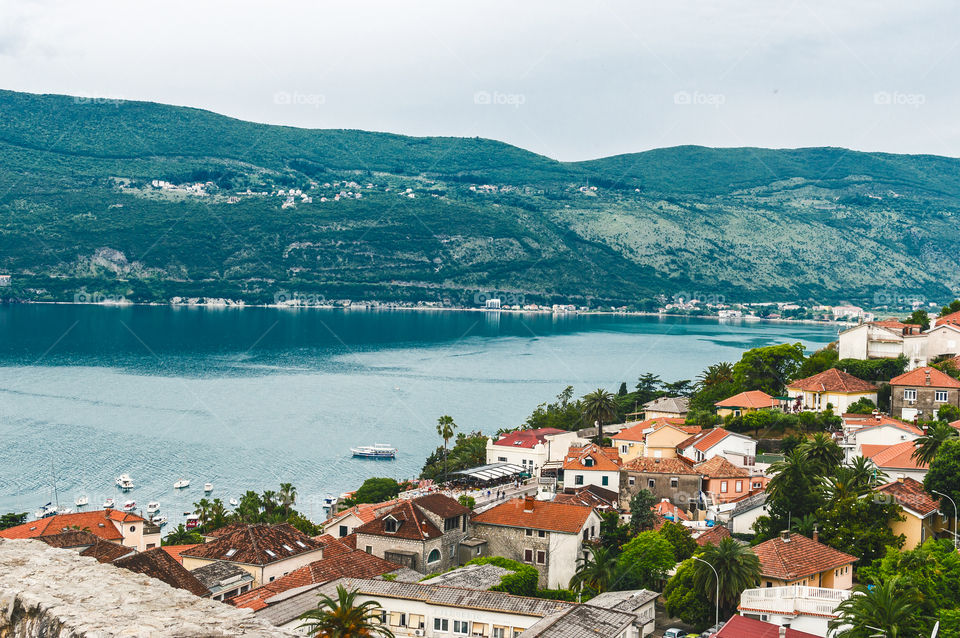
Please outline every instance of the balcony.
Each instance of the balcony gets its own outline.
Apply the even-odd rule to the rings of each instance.
[[[799,586],[791,586],[749,589],[742,592],[739,609],[744,610],[792,616],[809,614],[810,615],[833,617],[836,606],[851,596],[851,591],[835,589]]]

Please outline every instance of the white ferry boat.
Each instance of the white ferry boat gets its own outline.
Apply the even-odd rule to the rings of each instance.
[[[361,446],[350,449],[354,457],[381,459],[392,459],[396,458],[398,450],[388,444],[377,443],[371,446]]]

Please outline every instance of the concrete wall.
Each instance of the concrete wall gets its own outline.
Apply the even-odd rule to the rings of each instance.
[[[200,598],[155,579],[85,557],[72,550],[56,549],[36,540],[0,540],[0,636],[22,638],[115,638],[133,636],[144,638],[176,636],[184,638],[210,638],[243,635],[248,638],[261,638],[295,635],[253,617],[251,612],[208,599]]]
[[[456,553],[452,559],[449,554],[449,543],[444,543],[448,535],[425,541],[420,541],[384,536],[364,534],[357,534],[357,550],[366,551],[368,546],[372,549],[369,553],[380,558],[391,559],[386,557],[386,552],[414,552],[416,556],[416,563],[412,568],[421,573],[428,574],[443,571],[458,564]],[[429,555],[435,549],[441,553],[440,562],[428,563]]]

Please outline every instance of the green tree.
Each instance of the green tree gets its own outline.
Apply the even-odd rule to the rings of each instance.
[[[444,479],[447,479],[447,448],[449,440],[453,437],[454,431],[457,427],[452,417],[448,415],[439,416],[436,427],[437,433],[443,440],[444,454]]]
[[[262,510],[262,504],[260,495],[252,490],[248,490],[240,499],[234,513],[239,522],[250,524],[259,522]]]
[[[705,595],[712,603],[716,601],[717,574],[719,577],[719,600],[721,617],[726,618],[735,613],[741,594],[744,590],[758,586],[760,575],[760,561],[753,551],[729,537],[725,537],[717,544],[708,544],[699,556],[707,565],[699,561],[695,562],[693,578],[695,587]]]
[[[465,494],[461,494],[457,499],[460,504],[472,510],[476,505],[476,501],[474,497]]]
[[[903,323],[917,325],[921,326],[921,331],[926,331],[930,325],[930,317],[926,310],[919,309],[913,311],[910,316],[905,319]]]
[[[379,503],[396,498],[402,488],[401,484],[392,478],[380,477],[373,477],[365,480],[361,486],[354,492],[353,496],[345,500],[345,505],[350,506],[365,503]]]
[[[211,519],[211,511],[212,503],[206,498],[201,498],[199,502],[194,502],[194,512],[198,517],[200,526],[205,528]]]
[[[801,445],[801,449],[806,455],[808,461],[819,476],[826,476],[830,474],[838,467],[843,458],[843,451],[835,441],[827,434],[819,431]]]
[[[960,420],[960,409],[950,404],[944,404],[939,409],[937,413],[937,419],[944,422],[949,423]]]
[[[772,395],[778,395],[783,392],[786,382],[794,376],[804,359],[804,346],[800,343],[760,347],[747,351],[733,367],[734,379],[741,391],[760,390]]]
[[[696,562],[692,558],[681,563],[674,575],[668,581],[663,591],[663,597],[666,614],[693,626],[698,631],[702,631],[713,624],[715,608],[710,598],[699,588],[695,585],[694,578]]]
[[[862,397],[855,402],[849,405],[846,412],[853,414],[871,414],[877,407],[873,401],[866,397]]]
[[[925,490],[931,494],[935,491],[946,494],[952,498],[954,503],[960,504],[960,438],[951,438],[941,444],[939,450],[930,465],[923,482]],[[949,511],[952,507],[951,502],[941,498],[941,511]]]
[[[676,522],[667,521],[658,532],[662,536],[671,544],[676,562],[681,562],[691,557],[698,548],[696,541],[694,540],[688,527]]]
[[[602,445],[603,441],[603,422],[612,420],[617,415],[617,407],[613,395],[602,388],[584,396],[582,400],[582,408],[584,420],[596,425],[597,429],[596,441],[598,445]]]
[[[835,611],[837,617],[828,623],[830,631],[838,631],[837,638],[874,638],[881,635],[891,638],[920,638],[921,634],[916,624],[917,604],[900,596],[896,586],[895,578],[869,588],[861,584],[854,589],[852,596],[838,605]]]
[[[619,573],[618,555],[615,551],[602,546],[594,546],[584,549],[584,555],[578,558],[576,571],[569,584],[570,589],[581,592],[586,592],[594,595],[608,591],[616,585]]]
[[[499,591],[521,596],[538,597],[538,586],[539,573],[534,566],[498,556],[474,558],[465,564],[470,565],[481,565],[492,564],[510,571],[502,576],[499,585],[489,588],[493,591]]]
[[[894,535],[889,523],[904,520],[900,506],[895,502],[879,498],[852,496],[821,507],[814,513],[820,527],[819,541],[838,550],[859,557],[861,564],[867,564],[885,553],[887,547],[901,547],[905,541],[904,535]]]
[[[288,517],[291,510],[296,503],[297,493],[296,487],[294,487],[292,483],[281,483],[279,495],[280,501]]]
[[[485,464],[488,436],[480,432],[475,432],[468,434],[461,432],[456,435],[454,445],[446,453],[442,446],[438,446],[434,452],[428,456],[420,475],[421,479],[437,479],[445,476],[447,472],[451,473]]]
[[[787,521],[792,518],[801,518],[815,512],[822,503],[822,497],[814,464],[810,462],[801,445],[787,453],[782,461],[778,461],[770,466],[769,471],[772,477],[766,488],[770,516],[759,524],[758,535],[762,538],[768,538],[787,527]]]
[[[952,314],[956,312],[960,312],[960,300],[954,300],[949,304],[942,307],[938,317],[943,317],[947,315]]]
[[[835,347],[829,346],[812,353],[809,357],[805,358],[795,374],[795,378],[801,379],[816,375],[836,366],[839,359],[838,353]]]
[[[14,513],[6,513],[0,516],[0,530],[6,529],[20,525],[27,521],[27,513]]]
[[[619,575],[617,590],[644,588],[657,590],[665,576],[667,571],[675,565],[674,552],[670,543],[656,532],[651,530],[642,532],[632,539],[625,545],[618,559]]]
[[[628,390],[626,382],[621,382],[620,386],[618,390],[617,395],[619,397],[623,397],[627,395],[628,394]]]
[[[619,512],[605,512],[601,514],[600,537],[599,544],[609,550],[619,553],[622,546],[631,538],[631,531],[628,525],[620,524]]]
[[[655,523],[656,517],[652,509],[658,501],[648,489],[640,489],[630,500],[630,529],[635,535],[641,531],[651,529]]]
[[[732,384],[734,382],[733,369],[733,365],[728,362],[721,362],[708,366],[697,379],[697,385],[698,389],[713,387],[722,383]]]
[[[361,603],[357,602],[358,591],[349,591],[341,585],[337,585],[337,599],[320,594],[317,607],[306,612],[299,617],[303,621],[297,629],[306,629],[308,635],[325,638],[395,638],[387,624],[381,624],[379,619],[382,609],[378,602],[371,600]]]
[[[791,522],[791,531],[807,537],[812,537],[815,527],[817,527],[817,522],[816,517],[812,514],[810,514],[801,518],[793,519]]]
[[[203,537],[198,533],[192,530],[187,530],[183,524],[181,524],[166,535],[162,541],[162,545],[175,545],[198,544],[203,542]]]
[[[914,441],[915,449],[911,457],[928,465],[932,463],[938,452],[946,441],[958,439],[958,430],[945,423],[937,422],[930,426],[925,434]]]
[[[641,404],[646,403],[653,399],[657,398],[663,394],[661,387],[663,383],[659,376],[649,373],[645,373],[639,377],[636,387],[636,400]]]

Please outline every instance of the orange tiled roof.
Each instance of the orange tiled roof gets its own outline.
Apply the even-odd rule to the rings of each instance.
[[[87,530],[70,530],[57,534],[36,537],[41,541],[53,547],[79,550],[80,555],[95,558],[98,562],[105,563],[110,562],[127,555],[134,553],[136,549],[106,540]]]
[[[112,520],[117,520],[125,522],[136,521],[143,521],[143,518],[131,513],[118,513],[113,510],[94,510],[92,511],[58,515],[30,522],[0,531],[0,537],[14,539],[35,538],[40,536],[57,534],[74,527],[87,529],[101,538],[108,540],[122,540],[122,534]]]
[[[738,467],[722,456],[718,455],[695,466],[702,476],[709,478],[747,478],[751,475],[746,469]]]
[[[818,635],[789,628],[782,628],[781,626],[740,615],[734,615],[725,623],[723,628],[718,633],[712,635],[719,638],[818,638]],[[780,634],[782,629],[784,633]]]
[[[722,401],[715,403],[715,407],[743,408],[758,409],[775,407],[779,405],[778,401],[764,392],[757,390],[740,393]]]
[[[939,503],[926,491],[921,483],[912,478],[907,477],[900,481],[895,481],[876,488],[876,491],[891,495],[903,507],[911,510],[925,517],[939,510]]]
[[[622,430],[610,438],[614,440],[639,441],[640,442],[644,441],[648,430],[657,431],[667,426],[671,426],[689,434],[693,434],[700,431],[700,426],[685,426],[685,419],[677,417],[660,417],[658,418],[645,420]]]
[[[929,465],[917,461],[912,455],[916,448],[914,441],[905,441],[891,446],[884,445],[866,444],[861,445],[862,455],[871,459],[876,466],[882,469],[927,470]]]
[[[181,556],[213,560],[221,560],[259,565],[267,565],[281,560],[321,549],[323,545],[288,524],[269,525],[263,524],[250,525],[214,540],[180,552]]]
[[[955,379],[935,368],[929,366],[925,366],[909,371],[890,380],[890,386],[908,386],[942,388],[960,388],[960,380]]]
[[[807,378],[796,380],[785,386],[789,389],[811,392],[862,393],[876,392],[877,388],[875,385],[835,368],[831,368],[825,371]]]
[[[574,504],[540,501],[530,498],[516,498],[503,503],[476,515],[472,519],[474,524],[486,524],[511,527],[536,529],[574,534],[579,534],[594,509]]]
[[[628,462],[623,468],[623,470],[641,473],[654,473],[678,475],[700,475],[694,468],[692,462],[687,461],[684,457],[667,458],[639,457]]]
[[[934,326],[949,325],[955,325],[960,326],[960,312],[955,312],[946,315],[942,317],[939,317],[934,320]]]
[[[762,576],[788,581],[800,579],[855,562],[857,557],[844,553],[799,534],[789,534],[788,539],[778,537],[755,546],[753,550],[760,560]]]
[[[199,544],[185,544],[181,545],[167,545],[160,547],[179,562],[182,563],[182,558],[180,554],[183,551],[196,547]]]
[[[717,525],[696,537],[695,541],[700,546],[705,546],[709,544],[717,545],[724,538],[731,537],[731,534],[728,528],[722,525]]]
[[[563,470],[606,471],[619,471],[620,463],[619,454],[615,448],[603,448],[593,443],[582,447],[570,447],[564,458],[563,465]],[[593,459],[593,465],[589,466],[583,464],[588,457]]]
[[[399,503],[392,509],[373,520],[356,528],[355,533],[422,541],[442,536],[441,530],[423,513],[411,501],[405,500]],[[385,521],[390,517],[397,522],[395,531],[388,531]]]
[[[732,433],[721,427],[716,427],[712,429],[704,431],[693,440],[693,447],[702,452],[706,452]],[[688,446],[690,444],[686,441],[680,445]]]
[[[846,413],[841,416],[843,421],[846,426],[861,426],[862,431],[870,427],[875,427],[889,425],[908,432],[915,434],[919,436],[923,435],[923,430],[913,424],[882,414],[877,415],[869,414],[856,414]]]
[[[373,520],[378,516],[396,505],[400,499],[393,499],[379,503],[365,503],[352,506],[332,516],[325,521],[323,525],[327,526],[339,520],[348,515],[355,515],[363,523],[367,523]]]
[[[521,430],[505,433],[498,439],[494,441],[494,445],[521,448],[533,448],[538,444],[543,443],[548,435],[561,434],[565,431],[555,428],[538,428],[540,429]]]
[[[684,512],[682,508],[673,504],[667,499],[663,499],[651,508],[654,512],[666,518],[668,516],[675,516],[676,519],[681,520],[690,520],[690,517]]]

